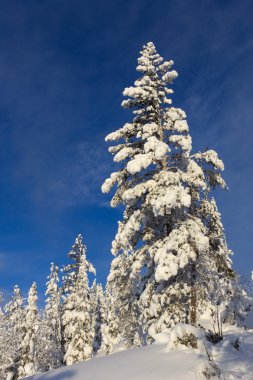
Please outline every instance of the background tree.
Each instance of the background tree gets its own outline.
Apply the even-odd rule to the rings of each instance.
[[[5,314],[2,314],[3,318],[2,320],[5,332],[5,337],[2,341],[5,346],[9,345],[9,353],[2,354],[5,358],[9,357],[8,364],[7,368],[14,362],[18,354],[18,351],[22,342],[22,333],[24,321],[25,314],[24,305],[24,300],[21,294],[19,286],[15,284],[13,291],[13,295],[8,303],[4,307]],[[9,372],[9,369],[6,371]]]
[[[102,343],[101,350],[108,354],[112,352],[115,345],[119,343],[120,339],[120,325],[119,319],[117,313],[117,308],[116,300],[114,297],[113,284],[107,282],[105,292],[105,305],[103,322],[101,327],[102,335]]]
[[[59,268],[51,262],[50,273],[46,286],[47,286],[45,294],[46,298],[46,304],[39,327],[37,334],[36,364],[37,372],[43,372],[57,368],[63,363],[62,346],[61,306],[61,291],[59,287],[59,279],[58,274]]]
[[[111,290],[111,296],[114,301],[110,307],[114,307],[113,314],[115,314],[120,325],[118,340],[124,344],[127,348],[141,345],[142,333],[139,324],[139,315],[138,294],[139,296],[138,282],[131,275],[131,262],[132,256],[125,252],[113,259],[111,266],[110,273],[107,280]]]
[[[30,376],[36,373],[35,357],[36,353],[36,336],[39,326],[39,317],[37,305],[38,296],[37,295],[37,286],[35,281],[31,287],[28,294],[27,304],[25,308],[25,314],[23,322],[21,328],[21,342],[18,348],[16,356],[12,364],[8,369],[8,379],[13,380],[20,379],[27,376]]]
[[[72,248],[68,255],[74,262],[64,267],[63,271],[65,274],[63,278],[63,306],[62,323],[63,331],[64,355],[64,362],[69,365],[83,361],[91,357],[92,353],[92,340],[93,336],[92,329],[91,306],[90,301],[90,292],[88,278],[88,272],[95,274],[95,270],[91,263],[89,263],[86,257],[86,248],[83,242],[82,236],[78,235]]]
[[[13,337],[12,330],[10,330],[8,320],[1,307],[0,308],[0,362],[0,376],[1,380],[6,378],[7,368],[13,363],[14,357],[13,351],[17,350],[16,349],[13,339]],[[1,292],[0,291],[0,302],[1,304],[3,300],[3,296]]]

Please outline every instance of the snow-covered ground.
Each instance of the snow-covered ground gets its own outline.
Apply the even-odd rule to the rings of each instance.
[[[217,364],[221,370],[224,380],[253,380],[253,330],[249,331],[239,332],[230,332],[226,333],[224,341],[220,343],[212,348],[212,355],[213,359]],[[238,339],[240,346],[238,352],[234,347],[233,349],[232,343]]]
[[[44,380],[48,379],[53,380],[143,380],[141,379],[150,380],[196,380],[196,367],[201,355],[187,351],[174,351],[166,354],[164,345],[153,345],[140,348],[131,349],[123,352],[119,352],[111,355],[95,358],[80,364],[68,367],[64,367],[52,372],[34,376],[33,379]]]
[[[131,380],[204,380],[202,373],[203,369],[208,362],[205,348],[198,350],[168,350],[168,345],[164,342],[161,344],[155,344],[140,348],[136,348],[119,352],[106,356],[98,357],[77,365],[67,367],[63,367],[57,370],[32,377],[33,380]],[[245,330],[241,329],[225,331],[223,341],[216,345],[207,344],[207,348],[216,365],[221,369],[221,379],[226,380],[253,380],[253,329]],[[239,351],[231,345],[238,339],[239,345]],[[249,321],[249,325],[253,322]]]

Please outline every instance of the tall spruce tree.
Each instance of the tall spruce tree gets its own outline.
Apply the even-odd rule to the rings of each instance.
[[[62,323],[63,331],[64,353],[64,361],[66,365],[70,365],[89,359],[92,355],[93,336],[92,327],[91,309],[90,298],[90,293],[88,277],[88,272],[95,274],[95,270],[91,263],[89,263],[86,257],[86,247],[83,243],[82,235],[78,235],[72,248],[68,255],[74,262],[64,267],[63,271],[65,274],[63,278],[63,306]]]
[[[114,162],[121,162],[121,168],[107,179],[102,186],[102,192],[109,192],[113,186],[118,185],[110,205],[114,207],[121,203],[125,208],[123,218],[118,227],[118,231],[112,244],[112,253],[118,257],[127,254],[131,262],[131,278],[136,278],[139,283],[139,308],[144,329],[151,336],[179,322],[197,325],[200,309],[206,304],[205,295],[217,285],[217,271],[219,283],[226,278],[226,287],[231,288],[232,279],[234,275],[224,237],[223,230],[220,226],[220,235],[216,240],[214,224],[220,222],[209,194],[217,186],[225,188],[225,183],[220,173],[225,167],[214,150],[191,154],[192,144],[185,112],[181,109],[170,106],[172,102],[169,96],[174,92],[168,87],[178,75],[176,71],[171,70],[174,61],[165,61],[157,52],[152,42],[144,46],[138,61],[137,71],[141,73],[141,77],[135,81],[134,86],[126,88],[122,94],[128,98],[121,103],[123,107],[132,110],[134,117],[132,121],[106,137],[106,141],[120,142],[108,149],[114,156]],[[123,275],[118,281],[122,281],[122,287],[125,280]],[[118,307],[124,307],[126,300]],[[137,296],[133,288],[133,297]],[[211,304],[217,301],[209,299]]]

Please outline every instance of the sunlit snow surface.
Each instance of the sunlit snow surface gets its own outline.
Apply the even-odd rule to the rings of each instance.
[[[141,348],[137,348],[119,352],[106,356],[95,358],[80,364],[67,367],[63,367],[57,370],[35,376],[28,379],[45,380],[142,380],[204,380],[202,373],[202,369],[207,360],[205,349],[197,351],[185,350],[174,350],[168,351],[168,346],[165,335],[165,339],[159,339],[164,344],[155,344]],[[222,371],[221,380],[253,380],[253,314],[246,320],[248,330],[240,329],[229,330],[224,333],[224,340],[218,344],[208,346],[209,352],[215,362]],[[233,348],[232,344],[238,338],[240,346],[239,351]]]
[[[111,355],[93,359],[80,364],[68,367],[64,367],[52,372],[34,376],[33,379],[44,380],[48,379],[53,380],[61,380],[65,379],[72,380],[145,380],[196,380],[196,365],[199,359],[199,355],[188,352],[177,351],[166,353],[164,346],[158,345],[152,345],[116,353]]]

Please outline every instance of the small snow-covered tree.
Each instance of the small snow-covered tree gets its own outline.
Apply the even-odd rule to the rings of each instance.
[[[140,297],[139,306],[144,327],[151,336],[179,322],[196,324],[199,317],[198,311],[206,304],[204,294],[208,294],[208,288],[214,288],[217,278],[214,271],[219,267],[219,281],[223,277],[232,275],[231,265],[226,248],[221,249],[222,242],[215,246],[212,232],[203,212],[203,203],[206,199],[210,206],[209,193],[217,186],[224,188],[225,184],[220,173],[225,167],[214,150],[191,154],[192,144],[185,112],[179,108],[172,107],[169,96],[174,92],[168,87],[178,75],[176,71],[171,70],[174,61],[165,61],[157,52],[152,42],[144,46],[138,61],[137,71],[141,72],[141,77],[135,81],[134,86],[125,89],[123,95],[128,98],[122,102],[122,106],[133,111],[134,119],[106,137],[106,141],[118,141],[118,145],[108,148],[114,156],[114,161],[121,163],[121,168],[107,179],[102,186],[102,192],[108,192],[116,184],[117,188],[111,202],[112,207],[123,204],[125,208],[123,219],[119,224],[118,231],[112,244],[112,253],[119,257],[130,251],[131,257],[131,277],[139,281]],[[208,284],[205,276],[208,271]]]
[[[229,296],[230,297],[226,296],[223,303],[222,302],[221,315],[222,321],[227,323],[234,324],[242,324],[250,309],[250,305],[252,302],[252,298],[250,294],[249,290],[245,283],[241,283],[239,275],[236,275],[233,281],[233,286]]]
[[[74,262],[68,265],[63,268],[64,275],[63,280],[63,312],[62,316],[63,338],[65,355],[64,356],[64,361],[66,365],[70,365],[89,359],[92,354],[92,348],[93,340],[90,298],[90,293],[88,277],[88,272],[95,274],[95,270],[91,263],[89,263],[86,257],[86,248],[83,242],[82,236],[78,235],[72,248],[68,255]]]
[[[46,293],[45,292],[46,297],[45,317],[48,328],[49,334],[49,339],[52,344],[53,349],[54,353],[54,358],[55,362],[52,368],[56,368],[61,364],[62,360],[62,338],[61,313],[61,291],[58,285],[59,281],[58,272],[60,268],[52,263],[50,269],[50,274],[48,278]]]
[[[36,335],[38,330],[39,324],[39,317],[37,305],[38,296],[37,295],[37,286],[35,281],[31,287],[28,294],[27,305],[25,308],[25,314],[23,322],[21,327],[22,335],[21,342],[17,352],[17,354],[12,364],[8,369],[8,379],[13,380],[20,379],[35,374],[35,363],[36,341]]]
[[[116,315],[120,325],[118,340],[127,347],[137,346],[141,345],[141,335],[139,323],[139,316],[138,297],[139,291],[137,287],[138,285],[136,279],[131,277],[131,262],[132,256],[125,252],[113,259],[111,266],[110,273],[107,280],[110,285],[111,293],[113,299],[114,313]]]
[[[23,328],[25,313],[23,305],[24,304],[24,300],[21,293],[19,286],[15,285],[13,291],[13,295],[8,303],[4,307],[5,314],[4,316],[5,334],[6,332],[5,343],[6,344],[10,345],[9,365],[12,365],[16,358],[22,341],[23,336],[22,332]],[[9,366],[7,366],[7,372],[9,372]]]
[[[15,332],[15,334],[19,334],[18,331],[20,329],[20,325],[23,319],[24,315],[24,309],[23,304],[24,306],[24,300],[21,294],[21,293],[20,289],[18,285],[15,285],[13,291],[13,295],[10,300],[5,306],[4,308],[6,316],[7,319],[10,325],[14,328]]]
[[[43,372],[57,368],[62,364],[62,344],[61,321],[61,292],[59,286],[58,267],[51,262],[50,273],[48,277],[46,292],[45,291],[46,299],[46,306],[39,327],[37,335],[36,364],[36,370],[39,372]]]
[[[108,354],[112,352],[115,345],[119,343],[120,339],[120,322],[117,314],[116,301],[114,297],[114,292],[112,289],[113,284],[107,282],[105,291],[105,295],[104,299],[105,305],[103,318],[103,322],[101,327],[102,339],[101,351]]]
[[[34,361],[36,347],[35,345],[36,343],[36,335],[39,325],[39,317],[37,303],[38,299],[37,292],[37,285],[35,281],[31,287],[29,291],[28,295],[25,320],[24,325],[24,337],[21,343],[22,354],[21,359],[22,366],[20,372],[20,376],[24,375],[27,376],[35,374]]]
[[[113,259],[111,266],[110,273],[107,279],[106,289],[103,299],[103,306],[101,310],[102,323],[101,327],[102,339],[101,351],[108,353],[112,352],[117,345],[122,345],[126,347],[140,346],[142,336],[139,324],[139,311],[137,299],[138,292],[135,286],[136,281],[131,276],[130,266],[131,259],[128,254],[123,254]]]
[[[11,330],[10,330],[8,322],[6,316],[3,311],[1,307],[0,308],[0,379],[5,379],[8,366],[13,362],[13,351],[15,351],[16,350],[15,341],[13,341],[13,335]],[[0,304],[2,301],[2,294],[0,291]]]
[[[196,275],[200,277],[200,283],[205,283],[205,292],[202,296],[209,304],[210,306],[221,305],[223,302],[223,307],[225,307],[226,302],[230,300],[233,292],[236,278],[235,272],[232,269],[230,256],[232,253],[227,246],[224,229],[221,220],[221,216],[219,212],[214,198],[210,199],[206,198],[201,201],[198,212],[207,228],[207,235],[209,239],[209,249],[207,254],[200,258],[199,271],[197,266],[196,269]],[[211,279],[216,279],[216,281],[209,282],[210,273],[212,273]]]

